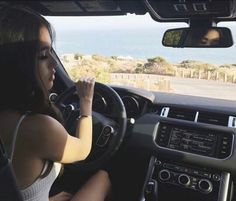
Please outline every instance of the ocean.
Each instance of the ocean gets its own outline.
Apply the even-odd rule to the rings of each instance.
[[[229,64],[236,64],[236,60],[235,56],[236,52],[236,45],[229,48],[174,48],[162,46],[162,35],[166,29],[158,27],[142,29],[138,28],[137,29],[119,28],[113,29],[99,29],[81,30],[77,29],[71,30],[64,30],[62,29],[56,30],[56,35],[55,48],[58,54],[59,55],[69,53],[77,53],[87,55],[97,54],[107,56],[121,56],[145,59],[160,56],[172,63],[178,63],[184,60],[196,60],[218,65]],[[236,30],[234,26],[233,37],[236,38]]]

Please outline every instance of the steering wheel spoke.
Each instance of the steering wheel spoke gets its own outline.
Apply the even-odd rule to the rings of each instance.
[[[110,138],[111,138],[115,131],[113,127],[108,125],[107,125],[105,126],[104,126],[100,134],[97,139],[95,145],[96,143],[96,146],[100,147],[104,147],[108,142]]]

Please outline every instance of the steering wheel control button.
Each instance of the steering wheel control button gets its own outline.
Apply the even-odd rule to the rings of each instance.
[[[213,189],[212,184],[209,180],[205,179],[201,179],[201,181],[200,179],[198,185],[201,192],[206,193],[210,193],[212,190]]]
[[[75,109],[75,107],[71,104],[67,104],[69,105],[66,105],[62,112],[65,122],[66,120],[66,123]]]
[[[103,128],[102,135],[106,136],[110,136],[110,134],[114,133],[114,131],[113,127],[110,126],[106,126]]]
[[[57,93],[50,93],[49,98],[50,101],[54,103],[56,102],[58,95]]]
[[[178,183],[184,186],[188,187],[190,184],[190,177],[188,175],[184,174],[180,174],[178,178]]]
[[[96,145],[100,147],[104,147],[107,143],[112,133],[114,133],[114,131],[113,127],[109,126],[105,126],[102,131],[100,135],[97,140]]]
[[[100,147],[104,147],[107,143],[109,139],[109,137],[107,136],[100,135],[96,143],[96,145]]]
[[[75,107],[71,104],[67,104],[69,105],[66,105],[63,111],[63,115],[67,116],[71,114],[71,112],[75,110]]]
[[[159,174],[159,179],[162,181],[169,181],[171,177],[170,171],[165,169],[164,169],[160,171]]]

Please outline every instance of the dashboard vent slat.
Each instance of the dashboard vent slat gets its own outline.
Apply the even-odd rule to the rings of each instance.
[[[233,116],[229,116],[228,125],[228,127],[236,128],[236,117]]]
[[[178,108],[179,109],[175,108],[170,108],[168,115],[169,118],[172,118],[184,120],[193,121],[195,120],[196,112],[197,111],[191,110],[189,110]]]
[[[229,115],[228,117],[228,115],[220,114],[205,112],[199,112],[198,121],[198,122],[203,123],[213,124],[215,125],[228,126]]]
[[[160,116],[165,117],[167,117],[170,109],[169,107],[163,107],[161,111],[161,112]]]

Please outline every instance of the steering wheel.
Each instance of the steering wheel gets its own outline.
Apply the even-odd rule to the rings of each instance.
[[[73,164],[68,165],[72,168],[90,170],[92,170],[100,167],[108,161],[111,157],[119,148],[123,140],[125,134],[127,123],[127,119],[125,107],[120,97],[114,89],[107,85],[97,82],[96,81],[94,91],[94,95],[99,94],[99,96],[105,97],[109,100],[110,110],[104,114],[97,112],[93,111],[92,115],[93,123],[93,140],[91,153],[89,155],[85,160],[73,163]],[[72,136],[75,132],[77,123],[77,119],[79,115],[79,104],[75,105],[69,104],[70,98],[76,96],[79,103],[79,97],[75,86],[72,86],[60,94],[56,99],[55,103],[62,111],[65,121],[65,127]],[[97,103],[93,102],[93,107]]]

